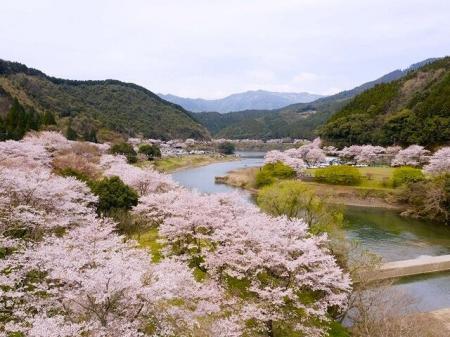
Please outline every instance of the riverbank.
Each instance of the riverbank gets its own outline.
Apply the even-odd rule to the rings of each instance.
[[[394,201],[394,189],[386,187],[364,186],[349,186],[331,185],[307,181],[303,182],[312,188],[318,196],[325,198],[331,203],[341,204],[349,206],[371,207],[376,208],[383,208],[402,211],[404,206]],[[255,178],[259,168],[257,167],[252,167],[229,171],[225,176],[216,177],[216,182],[245,189],[249,191],[253,194],[257,194],[258,190],[255,183]]]
[[[157,171],[165,173],[173,173],[180,170],[185,169],[193,168],[220,162],[226,162],[230,161],[239,160],[239,157],[232,155],[218,155],[194,155],[178,156],[162,158],[157,160],[153,162],[153,166]]]

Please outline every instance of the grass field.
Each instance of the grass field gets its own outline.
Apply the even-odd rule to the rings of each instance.
[[[394,169],[393,167],[383,166],[381,167],[362,167],[358,168],[359,172],[360,172],[363,179],[361,184],[356,187],[362,188],[385,189],[392,188],[392,177]],[[314,176],[314,171],[317,169],[307,169],[307,172]]]
[[[152,262],[159,262],[162,258],[161,254],[162,244],[157,240],[159,239],[158,228],[154,227],[140,235],[134,235],[133,237],[139,244],[142,247],[149,250],[152,256]]]
[[[229,161],[238,159],[237,157],[231,156],[209,155],[188,155],[186,156],[172,157],[168,157],[156,160],[154,163],[154,167],[161,172],[172,172],[184,168],[195,167],[205,165],[216,162]]]

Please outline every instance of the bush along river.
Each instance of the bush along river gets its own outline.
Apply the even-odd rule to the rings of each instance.
[[[422,220],[402,217],[395,211],[378,208],[374,208],[347,206],[345,210],[345,224],[344,228],[347,238],[360,242],[361,247],[382,256],[384,262],[411,259],[422,256],[433,256],[450,254],[450,227]],[[216,193],[237,191],[242,194],[245,199],[250,200],[250,194],[246,191],[231,186],[215,183],[215,176],[224,176],[229,171],[248,167],[263,166],[264,152],[240,152],[241,159],[237,161],[209,164],[205,166],[181,170],[172,175],[174,179],[182,185],[206,193]],[[444,308],[450,308],[450,272],[432,274],[403,278],[393,285],[415,299],[415,305],[419,311],[429,311]]]

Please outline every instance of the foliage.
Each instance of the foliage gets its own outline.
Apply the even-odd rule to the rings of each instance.
[[[235,150],[235,146],[233,143],[229,142],[223,142],[219,144],[218,148],[219,152],[223,154],[228,155],[234,154]]]
[[[257,199],[258,206],[264,211],[276,216],[285,215],[290,218],[301,218],[306,222],[314,233],[329,232],[333,232],[342,222],[342,212],[329,206],[324,202],[323,198],[319,198],[311,187],[300,181],[282,181],[263,188],[259,191]]]
[[[22,65],[17,66],[10,62],[0,60],[0,76],[3,80],[0,89],[12,96],[24,96],[30,98],[28,103],[39,113],[51,112],[58,117],[69,117],[75,120],[81,116],[85,116],[96,122],[96,129],[105,128],[126,135],[142,134],[144,137],[162,139],[187,138],[204,139],[209,137],[207,130],[192,118],[189,113],[177,105],[167,102],[148,90],[137,85],[113,80],[97,81],[74,81],[54,78]],[[89,134],[90,130],[78,129],[74,127],[77,132],[84,136]]]
[[[450,139],[450,57],[445,57],[423,67],[398,80],[385,84],[381,84],[358,95],[341,110],[332,116],[320,130],[321,136],[337,145],[346,145],[371,143],[377,145],[399,144],[403,145],[418,144],[426,146],[430,146],[447,143]]]
[[[278,179],[288,179],[295,178],[296,174],[295,170],[281,162],[277,162],[273,163],[269,163],[264,165],[258,172],[256,176],[256,183],[257,187],[262,187],[270,184],[274,182]]]
[[[38,113],[32,108],[26,108],[22,106],[16,98],[15,98],[12,103],[11,107],[3,120],[0,115],[0,140],[11,139],[18,140],[22,138],[28,130],[39,130],[43,126],[55,124],[54,116],[50,112],[46,112],[42,115]]]
[[[76,140],[78,136],[76,132],[72,127],[70,123],[68,124],[66,131],[66,138],[69,140]]]
[[[87,183],[90,182],[90,178],[85,174],[77,170],[70,167],[65,167],[67,168],[59,169],[58,168],[57,173],[62,176],[65,177],[73,177],[79,180]]]
[[[91,191],[99,198],[97,208],[98,212],[101,213],[106,214],[112,210],[117,209],[123,209],[128,210],[137,205],[138,199],[138,194],[131,188],[125,184],[123,182],[119,177],[115,176],[108,178],[106,177],[99,181],[90,182]]]
[[[122,143],[118,143],[111,146],[110,151],[111,154],[117,154],[124,155],[127,159],[128,163],[136,163],[137,161],[137,154],[132,145],[129,144],[125,142],[120,142]]]
[[[404,214],[431,219],[449,224],[450,222],[450,174],[442,174],[444,175],[433,176],[429,179],[421,180],[405,185],[399,196],[399,201],[406,203],[410,207]]]
[[[331,166],[324,168],[320,168],[314,171],[314,180],[318,182],[323,183],[339,185],[359,185],[362,179],[361,175],[358,169],[352,166],[342,165],[335,166]]]
[[[418,182],[424,180],[425,178],[424,174],[423,174],[421,169],[410,167],[404,166],[406,167],[399,167],[394,169],[393,175],[392,180],[393,178],[393,186],[396,187],[406,184]]]
[[[145,155],[148,160],[153,160],[153,159],[161,157],[161,152],[158,146],[156,145],[144,144],[140,146],[138,152],[144,155]]]

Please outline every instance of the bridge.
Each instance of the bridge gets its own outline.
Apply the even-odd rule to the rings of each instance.
[[[390,262],[384,263],[379,269],[363,274],[362,277],[367,280],[372,281],[389,279],[424,274],[439,272],[450,271],[450,255],[443,255],[439,256],[431,256],[421,257],[414,259]]]

